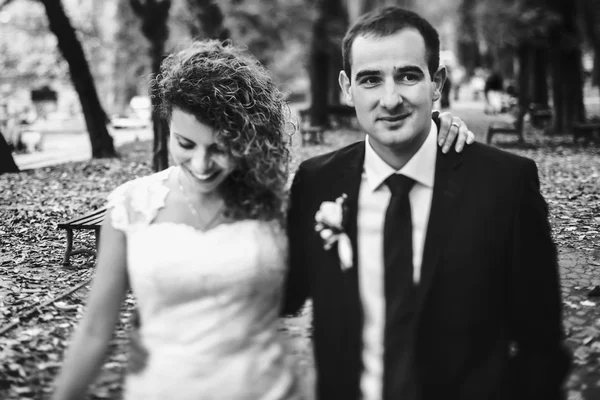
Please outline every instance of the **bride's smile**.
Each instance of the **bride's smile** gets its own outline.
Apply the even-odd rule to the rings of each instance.
[[[194,115],[183,111],[177,108],[173,108],[170,124],[171,135],[170,140],[171,153],[176,164],[183,168],[185,180],[181,184],[187,188],[190,193],[208,194],[214,192],[234,169],[234,164],[225,152],[220,149],[218,144],[215,140],[215,130],[209,125],[199,121]]]

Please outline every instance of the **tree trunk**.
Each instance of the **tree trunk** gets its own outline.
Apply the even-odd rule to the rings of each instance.
[[[530,72],[532,70],[530,54],[531,50],[531,46],[527,44],[521,44],[518,49],[519,70],[518,81],[518,111],[516,123],[515,125],[520,138],[523,138],[524,117],[531,101]]]
[[[19,168],[14,161],[12,154],[12,151],[5,138],[1,131],[0,134],[0,174],[7,173],[12,173],[19,172]]]
[[[343,60],[341,50],[343,38],[348,27],[348,15],[344,7],[342,0],[328,0],[327,5],[324,10],[327,22],[327,37],[329,60],[328,59],[329,70],[328,75],[329,77],[328,104],[333,105],[340,105],[341,89],[337,83],[339,74],[343,67]]]
[[[167,22],[171,1],[169,0],[129,0],[134,12],[142,19],[142,25],[141,30],[150,43],[149,53],[151,61],[153,78],[160,72],[160,67],[164,54],[164,49],[166,41],[168,37],[168,29]],[[154,137],[153,144],[153,170],[157,172],[168,168],[168,141],[169,129],[166,121],[161,118],[159,114],[157,105],[159,100],[157,96],[151,96],[152,106],[152,111],[153,133]]]
[[[515,77],[514,65],[515,53],[515,49],[512,47],[504,47],[497,50],[495,58],[497,59],[494,68],[497,68],[502,74],[504,78],[513,80]]]
[[[329,86],[334,84],[333,77],[329,76],[330,72],[330,60],[327,43],[327,29],[326,24],[327,20],[324,14],[324,3],[328,0],[318,0],[319,14],[313,25],[313,34],[311,40],[309,54],[309,67],[310,85],[311,103],[309,111],[309,117],[311,125],[322,126],[328,126],[327,109]]]
[[[594,50],[594,64],[592,74],[592,84],[596,86],[600,89],[600,0],[582,0],[583,10],[584,30]]]
[[[549,4],[552,10],[562,17],[562,23],[553,30],[550,42],[555,44],[550,50],[550,62],[552,70],[554,110],[554,132],[559,133],[571,132],[573,123],[584,120],[585,114],[583,99],[583,77],[581,61],[581,51],[577,24],[576,3],[564,0],[550,0]]]
[[[131,99],[139,94],[139,87],[140,77],[148,74],[149,64],[144,46],[146,41],[137,26],[139,19],[134,13],[129,2],[125,1],[121,1],[117,3],[116,17],[116,23],[118,27],[115,36],[114,81],[114,110],[124,110],[128,109]]]
[[[478,36],[475,18],[473,14],[476,6],[476,0],[462,0],[458,10],[459,19],[458,38],[458,43],[457,45],[459,62],[465,67],[467,78],[473,76],[475,68],[481,66],[482,57],[479,51]]]
[[[50,29],[56,36],[59,49],[69,65],[70,76],[75,89],[79,97],[91,144],[93,158],[114,157],[116,153],[112,139],[107,128],[108,119],[98,97],[93,78],[81,44],[77,38],[76,33],[67,16],[60,0],[40,0],[45,7]]]
[[[169,127],[167,122],[158,114],[159,98],[157,94],[151,95],[152,111],[153,133],[153,171],[157,172],[169,168],[168,151]],[[155,43],[151,46],[152,68],[153,77],[157,76],[160,71],[160,65],[164,56],[164,42],[161,44]]]
[[[531,102],[544,109],[548,109],[548,71],[547,67],[548,63],[547,50],[538,46],[536,46],[531,48],[532,65],[530,77],[532,83],[531,96]]]
[[[313,25],[313,33],[310,46],[309,57],[309,67],[311,102],[309,117],[311,124],[322,126],[328,126],[329,122],[328,113],[328,105],[340,105],[340,90],[337,80],[339,72],[342,68],[341,43],[348,24],[348,15],[341,0],[316,0],[318,14]]]
[[[196,38],[210,38],[214,39],[225,40],[230,37],[230,32],[224,25],[224,16],[218,4],[215,0],[187,0],[188,9],[195,15],[195,21],[189,27],[191,37]]]
[[[553,78],[554,123],[554,131],[558,133],[570,133],[573,123],[585,120],[585,110],[583,100],[583,89],[582,91],[583,80],[581,62],[581,51],[577,49],[569,51],[556,51],[553,56],[552,62]]]
[[[352,23],[361,15],[375,8],[378,4],[378,0],[344,0],[344,4],[346,8],[348,20]]]

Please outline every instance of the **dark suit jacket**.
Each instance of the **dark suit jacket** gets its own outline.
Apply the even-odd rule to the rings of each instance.
[[[554,400],[562,397],[561,387],[569,367],[569,357],[562,343],[561,303],[556,252],[547,218],[547,206],[540,192],[536,165],[533,161],[480,144],[472,144],[459,154],[453,151],[445,155],[438,150],[434,189],[418,294],[416,361],[423,400],[455,399],[468,400],[500,399],[513,400]],[[309,296],[313,301],[313,337],[317,370],[317,392],[321,400],[351,400],[360,398],[359,382],[362,371],[362,310],[358,289],[356,233],[357,202],[364,157],[364,141],[309,160],[301,164],[293,182],[288,223],[291,265],[287,282],[283,314],[296,313]],[[323,201],[332,201],[343,193],[347,193],[350,217],[347,230],[354,247],[354,268],[342,273],[335,249],[324,251],[321,239],[314,230],[314,216]]]

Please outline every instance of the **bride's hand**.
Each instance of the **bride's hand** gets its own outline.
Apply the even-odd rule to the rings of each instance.
[[[442,147],[442,152],[447,153],[454,142],[455,142],[455,150],[460,153],[463,149],[465,143],[469,145],[475,141],[475,135],[470,131],[465,123],[458,117],[453,117],[451,113],[447,112],[439,113],[440,126],[440,130],[438,134],[438,145]]]
[[[139,314],[135,309],[130,320],[132,327],[129,338],[129,351],[127,368],[129,373],[134,374],[141,372],[146,367],[148,356],[148,350],[143,346],[139,329],[140,327]]]

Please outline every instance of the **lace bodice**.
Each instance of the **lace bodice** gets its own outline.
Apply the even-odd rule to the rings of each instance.
[[[137,300],[141,319],[141,336],[150,353],[148,368],[140,375],[129,377],[127,383],[127,399],[282,399],[299,398],[293,365],[286,352],[284,343],[276,330],[287,252],[287,242],[284,233],[277,223],[251,220],[223,224],[204,232],[182,223],[154,222],[160,209],[169,207],[169,189],[165,182],[176,166],[165,171],[126,183],[110,194],[108,203],[112,226],[126,234],[128,273],[131,287]],[[175,382],[178,387],[176,396],[173,392]]]

